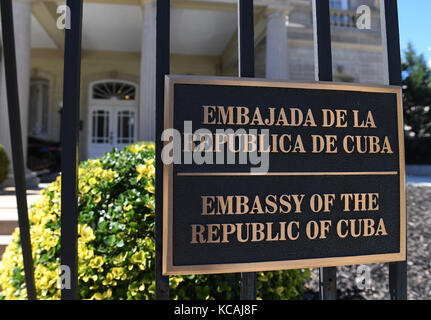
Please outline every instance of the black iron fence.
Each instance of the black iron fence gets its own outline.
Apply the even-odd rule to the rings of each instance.
[[[78,273],[77,250],[78,210],[78,150],[81,50],[83,0],[68,0],[67,4],[70,9],[71,28],[66,30],[64,65],[64,82],[62,124],[62,173],[61,264],[69,268],[71,277],[70,286],[62,288],[62,299],[69,300],[78,299]],[[12,7],[12,0],[1,0],[1,9],[4,59],[12,150],[13,165],[17,199],[20,231],[28,298],[36,300],[36,292],[34,282],[31,244],[26,196],[25,168],[24,164],[19,105]],[[161,134],[164,122],[164,79],[170,72],[170,0],[157,0],[156,75],[156,227],[155,235],[156,243],[156,265],[155,269],[156,287],[156,299],[169,299],[169,278],[162,275],[162,247],[163,165],[160,157],[162,148]],[[313,0],[315,55],[316,81],[332,81],[331,22],[329,0]],[[401,66],[397,4],[395,0],[381,0],[384,56],[387,63],[388,84],[401,86]],[[254,77],[254,20],[253,0],[238,0],[238,53],[239,77]],[[405,300],[407,296],[407,262],[389,263],[389,279],[390,297],[394,300]],[[336,268],[320,268],[320,296],[322,300],[336,299]],[[256,299],[256,274],[244,272],[241,276],[241,299]]]

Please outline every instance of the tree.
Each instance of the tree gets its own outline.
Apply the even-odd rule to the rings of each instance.
[[[431,137],[431,70],[427,67],[427,63],[423,54],[419,55],[416,52],[411,43],[409,43],[407,48],[404,52],[404,57],[402,66],[404,95],[403,99],[404,104],[405,124],[411,128],[410,131],[414,136],[419,138],[424,137]]]

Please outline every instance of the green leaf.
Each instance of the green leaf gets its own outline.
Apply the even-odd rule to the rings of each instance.
[[[107,237],[106,237],[103,239],[104,243],[108,246],[112,246],[114,243],[116,238],[115,235],[111,235]]]

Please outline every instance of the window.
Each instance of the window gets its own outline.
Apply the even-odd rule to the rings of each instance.
[[[93,124],[92,129],[92,143],[99,144],[106,144],[110,143],[110,136],[109,134],[110,130],[109,126],[110,122],[109,112],[102,110],[96,110],[98,111],[93,111],[92,116],[92,120]]]
[[[40,138],[44,138],[48,133],[49,109],[49,81],[42,79],[36,79],[31,81],[30,88],[29,119],[29,135],[33,137]]]
[[[122,100],[128,100],[132,101],[136,99],[136,88],[134,85],[123,82],[109,81],[106,82],[98,83],[93,86],[92,98],[95,99],[109,100],[113,99]]]
[[[120,144],[130,144],[135,142],[134,128],[135,114],[133,111],[120,111],[119,113],[118,111],[117,130],[117,143]]]
[[[333,9],[337,9],[348,10],[348,0],[330,0],[330,7]]]

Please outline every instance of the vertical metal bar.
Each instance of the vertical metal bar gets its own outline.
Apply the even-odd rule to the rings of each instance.
[[[255,77],[254,64],[254,19],[253,0],[238,0],[238,57],[239,77]],[[241,273],[241,283],[240,300],[256,300],[256,273]]]
[[[386,61],[387,72],[389,77],[387,84],[399,86],[402,86],[401,63],[401,55],[399,33],[398,13],[397,2],[384,0],[384,5],[381,5],[381,12],[382,22],[381,20],[382,30],[383,46],[387,49],[384,58]]]
[[[330,267],[326,268],[319,268],[319,273],[320,283],[319,288],[320,290],[319,295],[321,300],[336,300],[337,298],[337,268],[335,267]]]
[[[168,75],[170,71],[170,0],[157,0],[156,27],[156,106],[156,193],[155,197],[156,201],[155,217],[155,243],[156,247],[155,270],[156,288],[155,295],[157,300],[165,300],[169,299],[169,277],[162,276],[162,255],[163,221],[163,164],[161,158],[161,153],[163,145],[161,140],[164,124],[164,101],[165,75]]]
[[[407,261],[401,262],[389,263],[389,284],[390,300],[407,300]]]
[[[255,77],[255,73],[254,69],[255,65],[254,56],[254,19],[253,0],[238,0],[238,38],[239,52],[238,56],[239,74],[240,77]]]
[[[333,81],[332,64],[331,31],[330,26],[330,11],[329,0],[313,0],[313,25],[314,31],[315,65],[315,71],[316,81]],[[336,284],[337,271],[336,267],[332,267],[328,268],[319,268],[320,286],[320,300],[337,300],[337,282]]]
[[[241,284],[240,299],[243,300],[256,300],[257,294],[257,280],[256,273],[241,273]]]
[[[330,15],[329,0],[313,0],[313,21],[314,39],[315,71],[316,81],[333,81],[332,66],[331,32],[330,27]]]
[[[388,84],[393,85],[400,86],[402,85],[401,64],[401,58],[399,34],[399,28],[397,2],[392,0],[383,0],[384,5],[381,5],[382,31],[383,47],[387,48],[384,54],[387,68]],[[407,300],[407,261],[401,261],[403,262],[389,263],[389,290],[391,300]]]
[[[27,295],[29,300],[36,300],[36,294],[34,280],[32,252],[28,214],[25,171],[22,137],[19,100],[16,57],[15,43],[15,39],[12,4],[11,0],[1,0],[1,14],[3,42],[4,61],[7,96],[9,120],[11,143],[13,167],[14,175],[20,234],[20,240],[22,249]]]
[[[64,69],[62,127],[61,145],[62,147],[62,171],[61,194],[62,198],[61,205],[61,265],[70,269],[70,287],[64,286],[61,291],[61,298],[64,300],[74,300],[78,299],[78,272],[77,249],[78,225],[78,177],[79,119],[80,97],[81,55],[82,22],[83,0],[68,0],[67,5],[70,9],[70,15],[71,29],[66,30],[65,41]]]

